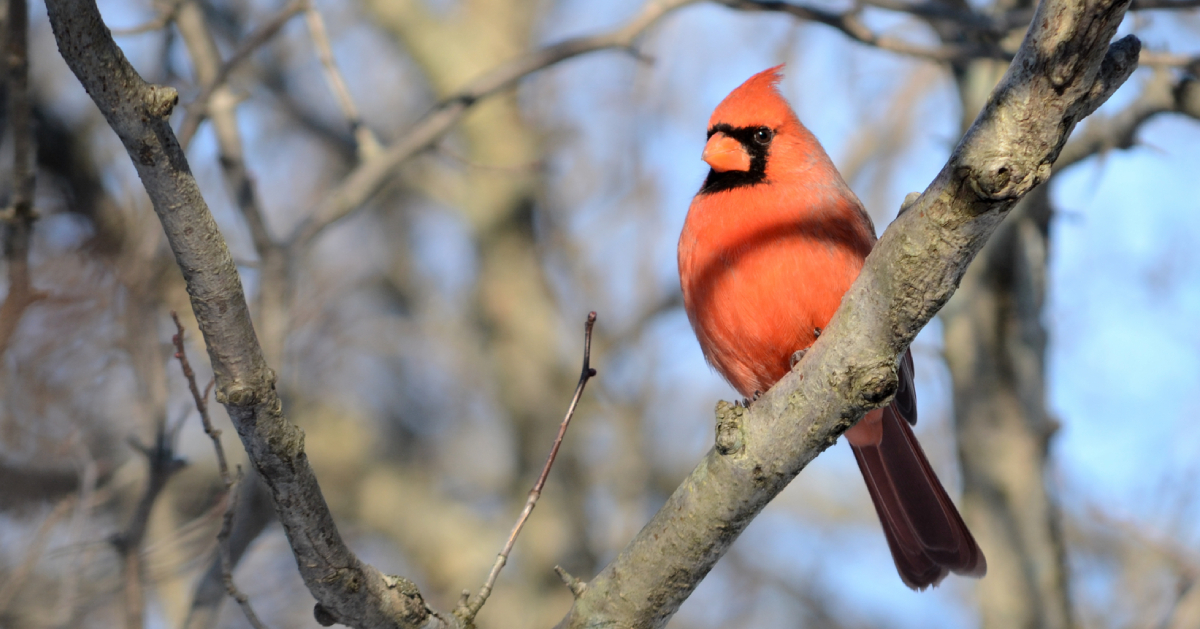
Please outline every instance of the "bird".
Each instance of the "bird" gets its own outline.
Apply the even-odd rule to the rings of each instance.
[[[753,75],[718,104],[710,119],[702,159],[711,168],[689,208],[678,243],[678,264],[685,311],[706,359],[750,403],[782,378],[825,329],[877,240],[871,219],[813,134],[803,125],[778,89],[783,65]],[[869,412],[845,433],[867,486],[901,580],[914,591],[937,585],[950,573],[979,578],[987,572],[986,558],[930,465],[912,429],[917,418],[911,349],[899,360],[897,393],[887,406]]]

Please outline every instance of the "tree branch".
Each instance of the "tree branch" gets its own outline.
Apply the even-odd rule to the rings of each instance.
[[[1144,86],[1138,98],[1119,112],[1110,116],[1091,118],[1081,132],[1065,146],[1056,164],[1057,170],[1062,170],[1087,158],[1109,150],[1130,148],[1134,145],[1137,132],[1145,122],[1159,114],[1177,112],[1200,120],[1200,81],[1187,75],[1177,80],[1172,79],[1171,72],[1157,71]]]
[[[429,147],[453,127],[475,103],[514,85],[522,78],[567,59],[600,50],[617,49],[631,50],[636,40],[649,28],[670,12],[695,3],[699,0],[651,0],[636,17],[623,26],[606,34],[573,38],[503,63],[440,103],[376,157],[360,164],[333,191],[328,194],[306,220],[297,227],[289,241],[289,246],[302,247],[328,227],[353,213],[381,188],[396,167],[413,155]]]
[[[313,42],[316,48],[325,73],[326,79],[356,141],[357,153],[360,159],[368,159],[379,153],[382,149],[380,142],[370,128],[365,125],[336,63],[323,18],[309,0],[305,12],[306,22]]]
[[[204,83],[201,91],[191,103],[186,106],[187,113],[181,125],[178,135],[179,143],[186,148],[206,116],[209,102],[216,91],[224,85],[230,74],[256,50],[274,37],[291,18],[303,11],[308,4],[308,0],[292,0],[265,23],[247,35],[233,55],[222,65],[211,81]]]
[[[1076,123],[1105,101],[1135,68],[1140,43],[1131,36],[1109,45],[1130,0],[1047,0],[1040,5],[1032,26],[1008,71],[934,183],[884,233],[831,323],[794,371],[748,409],[718,403],[718,443],[628,546],[589,584],[559,626],[563,628],[607,626],[662,627],[746,526],[806,465],[870,409],[886,403],[895,391],[897,357],[950,297],[968,265],[1016,201],[1049,176],[1050,168]]]
[[[216,380],[216,399],[225,406],[252,462],[267,483],[305,583],[318,601],[324,619],[361,627],[422,627],[431,616],[415,585],[403,578],[386,576],[354,555],[341,539],[303,449],[303,432],[287,420],[274,386],[275,374],[266,363],[254,331],[238,273],[226,245],[188,167],[186,157],[166,119],[179,98],[174,89],[148,84],[137,74],[112,39],[93,0],[51,0],[46,6],[61,54],[125,146],[151,200],[185,280],[193,309],[206,344]]]
[[[860,10],[854,9],[839,13],[819,8],[778,1],[750,0],[713,0],[730,8],[745,11],[762,11],[783,12],[800,19],[824,24],[841,32],[851,40],[887,51],[938,62],[957,61],[975,58],[994,58],[1007,60],[1011,56],[998,46],[960,45],[923,46],[892,37],[878,35],[871,31],[860,19]],[[980,19],[967,12],[957,12],[954,20],[968,26],[978,23]],[[915,5],[905,11],[918,15],[930,12],[921,5]],[[987,31],[998,30],[998,24],[989,24]],[[886,8],[900,9],[896,3]],[[875,0],[882,3],[887,0]]]
[[[0,213],[4,257],[8,267],[9,291],[0,305],[0,356],[5,352],[26,309],[46,295],[34,289],[29,268],[29,250],[36,214],[33,207],[35,187],[33,132],[28,85],[28,11],[27,0],[12,0],[8,3],[7,30],[5,54],[7,76],[8,116],[13,139],[13,190],[12,205]]]
[[[504,546],[479,592],[472,598],[466,590],[454,614],[470,627],[476,616],[489,597],[499,573],[505,565],[517,538],[531,514],[537,503],[559,451],[565,434],[588,382],[598,373],[590,364],[591,345],[593,328],[596,320],[596,312],[589,313],[585,323],[585,333],[583,357],[583,364],[576,388],[544,466],[534,486],[529,493],[525,505]]]
[[[650,0],[639,14],[622,27],[605,34],[574,38],[555,44],[502,64],[440,103],[376,157],[362,162],[334,189],[296,229],[289,241],[289,246],[302,247],[328,227],[355,212],[383,185],[395,168],[409,158],[432,145],[455,125],[475,103],[514,85],[522,78],[567,59],[600,50],[623,49],[636,53],[633,47],[640,36],[667,14],[697,2],[699,0]],[[1008,54],[1001,49],[976,46],[923,47],[894,38],[874,34],[860,21],[857,10],[839,13],[789,3],[748,0],[712,0],[736,10],[781,12],[834,27],[855,41],[902,54],[939,61],[945,61],[983,56],[1008,59]],[[986,20],[981,15],[973,21]]]

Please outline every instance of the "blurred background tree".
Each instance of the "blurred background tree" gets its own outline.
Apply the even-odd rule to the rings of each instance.
[[[359,554],[386,571],[411,576],[440,609],[482,580],[539,470],[578,373],[578,328],[588,310],[600,311],[592,362],[599,368],[538,509],[478,622],[487,628],[553,626],[571,603],[552,566],[586,577],[601,568],[643,524],[712,442],[712,403],[735,395],[704,363],[679,304],[674,245],[688,204],[706,171],[699,159],[708,114],[728,91],[765,66],[789,63],[782,89],[884,229],[907,192],[924,189],[998,80],[1032,13],[1031,2],[677,2],[629,47],[562,60],[484,98],[448,99],[508,61],[559,40],[617,29],[656,7],[634,0],[602,3],[498,0],[144,1],[100,3],[123,49],[146,80],[175,86],[183,96],[175,120],[197,178],[242,271],[264,348],[341,529]],[[1122,29],[1147,41],[1142,70],[1071,140],[1052,180],[1024,199],[973,266],[956,298],[915,344],[924,444],[945,482],[962,488],[964,512],[989,558],[990,576],[978,583],[953,578],[933,592],[911,593],[900,583],[848,450],[835,447],[808,469],[753,525],[673,620],[671,627],[1192,627],[1200,623],[1200,507],[1194,481],[1200,433],[1189,419],[1200,381],[1200,252],[1187,244],[1200,238],[1199,13],[1191,0],[1136,2]],[[172,358],[170,310],[189,311],[182,280],[127,155],[55,50],[44,7],[28,7],[28,89],[11,70],[4,84],[5,299],[0,312],[0,627],[246,626],[213,574],[216,540],[227,498],[185,382]],[[238,582],[268,626],[314,626],[310,600],[269,504],[249,478],[239,493],[231,542]],[[162,436],[189,465],[153,475],[145,462]],[[396,167],[364,184],[363,167],[408,144]],[[11,0],[4,15],[9,65],[24,15]],[[212,405],[234,463],[245,461],[222,408]],[[446,131],[417,140],[451,110],[466,114]],[[210,377],[200,345],[189,346],[201,387]]]

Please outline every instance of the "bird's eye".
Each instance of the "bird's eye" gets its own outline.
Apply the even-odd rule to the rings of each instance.
[[[772,140],[774,133],[770,128],[765,127],[761,127],[754,131],[753,138],[755,142],[761,145],[766,145]]]

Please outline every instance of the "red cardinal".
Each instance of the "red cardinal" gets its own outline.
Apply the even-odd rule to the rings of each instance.
[[[712,168],[689,210],[679,242],[678,259],[685,308],[706,359],[743,395],[750,399],[767,390],[790,370],[793,354],[810,346],[832,317],[877,240],[871,220],[813,135],[803,125],[777,90],[780,65],[751,77],[720,104],[709,121],[708,140],[701,158]],[[911,353],[905,353],[895,400],[885,408],[872,411],[846,433],[881,522],[900,577],[910,588],[921,589],[938,583],[950,572],[979,578],[987,572],[985,558],[929,464],[910,426],[917,421]]]

